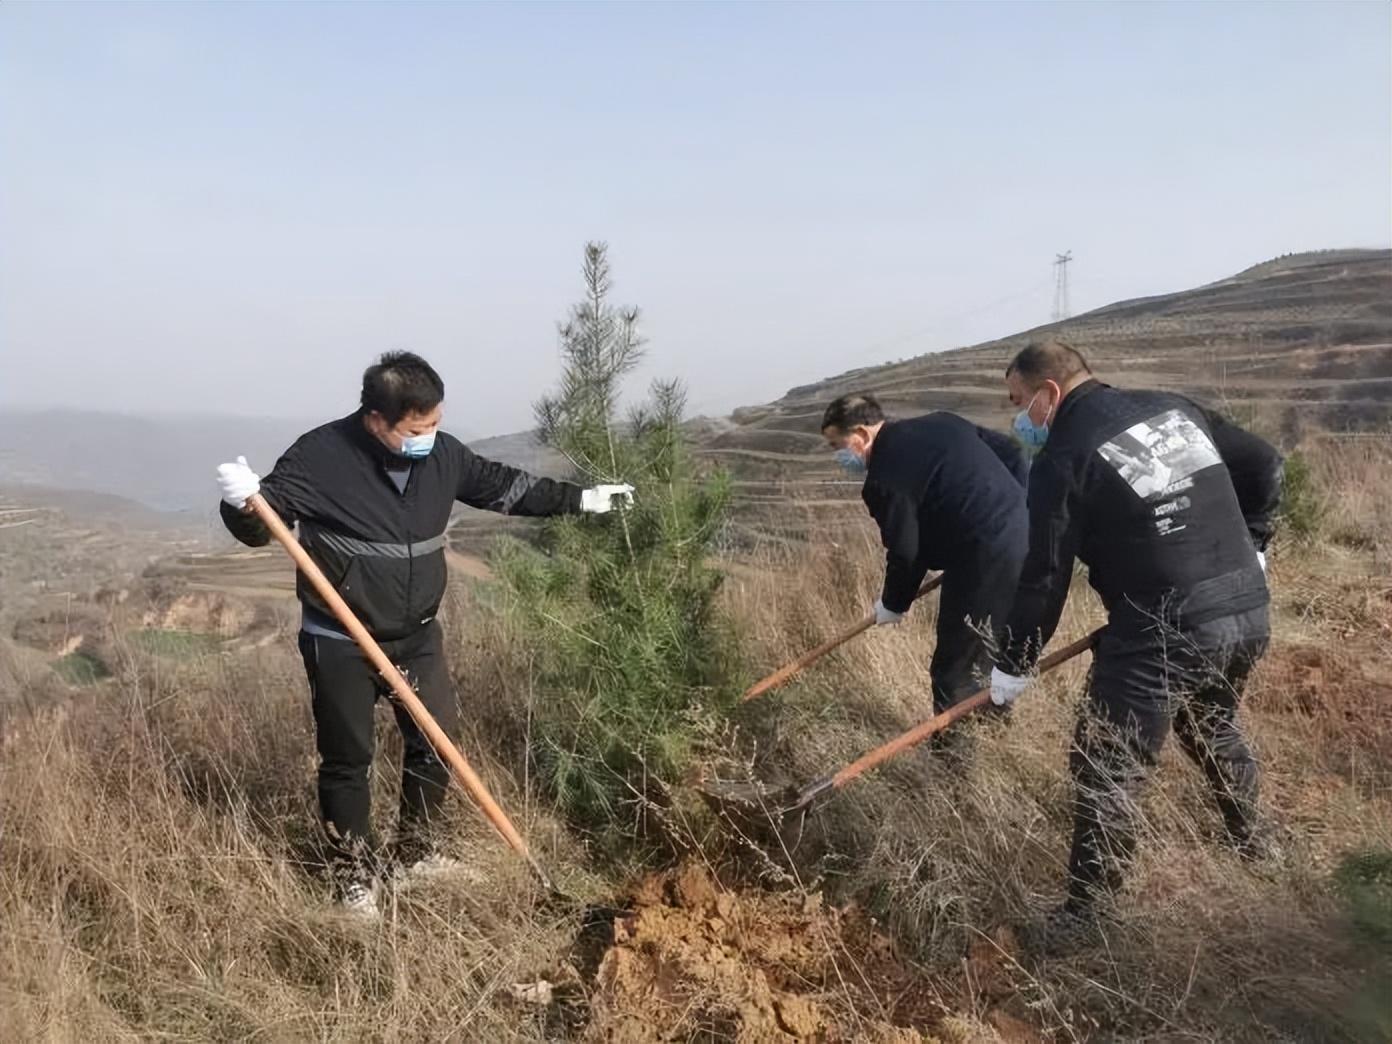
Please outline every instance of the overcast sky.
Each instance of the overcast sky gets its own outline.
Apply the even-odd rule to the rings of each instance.
[[[610,242],[618,301],[641,306],[652,345],[648,373],[684,377],[697,411],[723,412],[841,370],[1000,336],[1049,319],[1054,253],[1073,250],[1073,310],[1211,281],[1286,251],[1389,244],[1392,226],[1392,5],[1320,4],[647,5],[13,4],[0,5],[0,404],[321,418],[351,409],[362,368],[381,350],[408,346],[430,357],[447,381],[449,428],[469,437],[524,428],[557,369],[555,324],[578,293],[582,243],[593,237]]]

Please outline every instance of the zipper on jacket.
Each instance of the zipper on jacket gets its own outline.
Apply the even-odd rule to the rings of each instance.
[[[418,463],[414,462],[410,465],[406,481],[402,487],[398,488],[385,463],[379,463],[382,480],[388,484],[391,492],[395,494],[398,513],[398,535],[406,548],[407,576],[402,608],[402,616],[399,621],[403,633],[407,633],[419,624],[413,624],[412,597],[414,582],[414,557],[411,533],[408,524],[409,509],[408,496],[412,491],[418,469]]]

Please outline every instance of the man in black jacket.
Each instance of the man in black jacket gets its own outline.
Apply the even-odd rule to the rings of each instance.
[[[1108,622],[1097,648],[1070,761],[1076,792],[1068,903],[1050,921],[1062,936],[1093,921],[1096,900],[1117,889],[1134,846],[1134,804],[1172,725],[1185,752],[1202,767],[1218,802],[1230,840],[1240,852],[1253,853],[1258,771],[1235,717],[1246,677],[1269,643],[1268,598],[1264,557],[1280,495],[1282,458],[1269,444],[1177,394],[1114,389],[1095,380],[1080,353],[1059,340],[1027,345],[1008,366],[1007,383],[1012,402],[1022,408],[1015,425],[1025,442],[1040,445],[1029,479],[1029,550],[992,679],[992,702],[1008,706],[1024,689],[1040,651],[1055,632],[1069,589],[1075,557],[1088,565],[1089,579],[1108,611]]]
[[[445,388],[438,374],[421,357],[402,351],[385,355],[364,373],[360,410],[301,435],[262,481],[241,459],[218,468],[222,517],[229,531],[246,545],[263,546],[271,536],[245,503],[258,491],[289,526],[298,523],[301,542],[356,615],[417,690],[424,705],[448,734],[456,728],[458,715],[436,616],[446,587],[446,529],[455,502],[506,514],[533,516],[609,511],[614,503],[631,498],[631,486],[610,485],[584,490],[481,458],[439,428]],[[357,913],[375,915],[375,857],[371,840],[369,776],[374,748],[373,707],[389,690],[304,576],[296,581],[303,614],[299,645],[309,679],[319,755],[318,792],[324,829],[335,852],[335,877],[344,905]],[[429,823],[437,815],[447,787],[448,772],[403,708],[394,707],[404,746],[396,860],[402,869],[437,867],[448,862],[434,852]]]
[[[933,708],[938,713],[975,692],[992,665],[986,641],[991,621],[999,626],[1008,612],[1027,545],[1027,520],[1023,488],[1027,466],[1023,453],[1009,437],[979,427],[953,414],[940,412],[902,421],[889,421],[873,395],[857,393],[839,398],[825,410],[821,431],[842,465],[853,474],[864,475],[862,498],[879,527],[886,552],[886,573],[881,597],[874,607],[877,625],[897,623],[907,612],[929,568],[941,569],[944,575],[939,604],[936,644],[930,666]]]

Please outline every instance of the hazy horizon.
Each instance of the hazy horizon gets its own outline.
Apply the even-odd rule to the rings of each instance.
[[[0,401],[0,411],[13,415],[75,414],[108,416],[116,420],[196,423],[210,420],[256,422],[311,426],[351,413],[356,409],[356,388],[347,389],[345,399],[327,412],[311,415],[304,412],[278,415],[253,413],[217,408],[194,411],[186,409],[155,407],[138,411],[126,411],[105,407],[88,407],[69,405],[33,405]],[[453,418],[447,414],[444,428],[473,442],[501,439],[532,433],[534,426],[527,421],[515,429],[486,432],[463,431],[452,424]],[[693,419],[702,416],[725,416],[738,407],[761,405],[753,400],[740,400],[725,408],[704,414],[689,411],[688,416]],[[1102,303],[1096,307],[1103,308],[1130,301],[1193,290],[1204,284],[1191,287]],[[852,370],[876,367],[874,362],[849,367],[845,370],[800,380],[797,384],[809,384],[826,377],[835,377]],[[1018,335],[1025,330],[1008,330],[987,334],[980,343]],[[1328,247],[1327,252],[1340,252],[1350,250],[1388,250],[1392,248]],[[956,345],[904,358],[957,350],[974,345]],[[770,402],[797,385],[790,385],[767,397]],[[1074,311],[1074,318],[1080,318],[1084,313]],[[1253,265],[1275,259],[1262,259]],[[895,360],[880,360],[881,365]],[[1317,255],[1324,250],[1310,251]]]
[[[1072,249],[1072,310],[1209,283],[1277,255],[1323,248],[1386,247],[1392,238],[1392,10],[1383,4],[1255,5],[752,6],[8,5],[0,9],[0,221],[0,337],[5,363],[0,406],[313,421],[351,410],[361,369],[381,350],[409,346],[434,361],[448,383],[449,427],[470,438],[522,430],[557,372],[556,323],[579,293],[581,246],[592,237],[610,242],[617,303],[641,306],[652,355],[644,374],[683,377],[694,413],[722,413],[845,370],[986,340],[1049,321],[1054,253]]]

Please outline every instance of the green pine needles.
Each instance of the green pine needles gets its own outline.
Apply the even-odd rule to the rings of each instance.
[[[619,418],[621,385],[643,356],[638,310],[612,307],[606,245],[590,243],[584,251],[585,297],[560,327],[564,367],[558,392],[536,404],[539,438],[570,460],[577,481],[587,484],[626,482],[636,487],[634,505],[607,515],[558,518],[547,522],[540,549],[509,540],[496,551],[496,568],[515,596],[512,611],[533,666],[536,691],[531,729],[533,767],[573,822],[603,835],[619,832],[630,836],[653,802],[662,805],[721,709],[733,702],[732,633],[716,606],[722,576],[708,561],[727,514],[730,487],[724,474],[700,475],[680,429],[686,396],[679,382],[655,382],[646,402]]]

